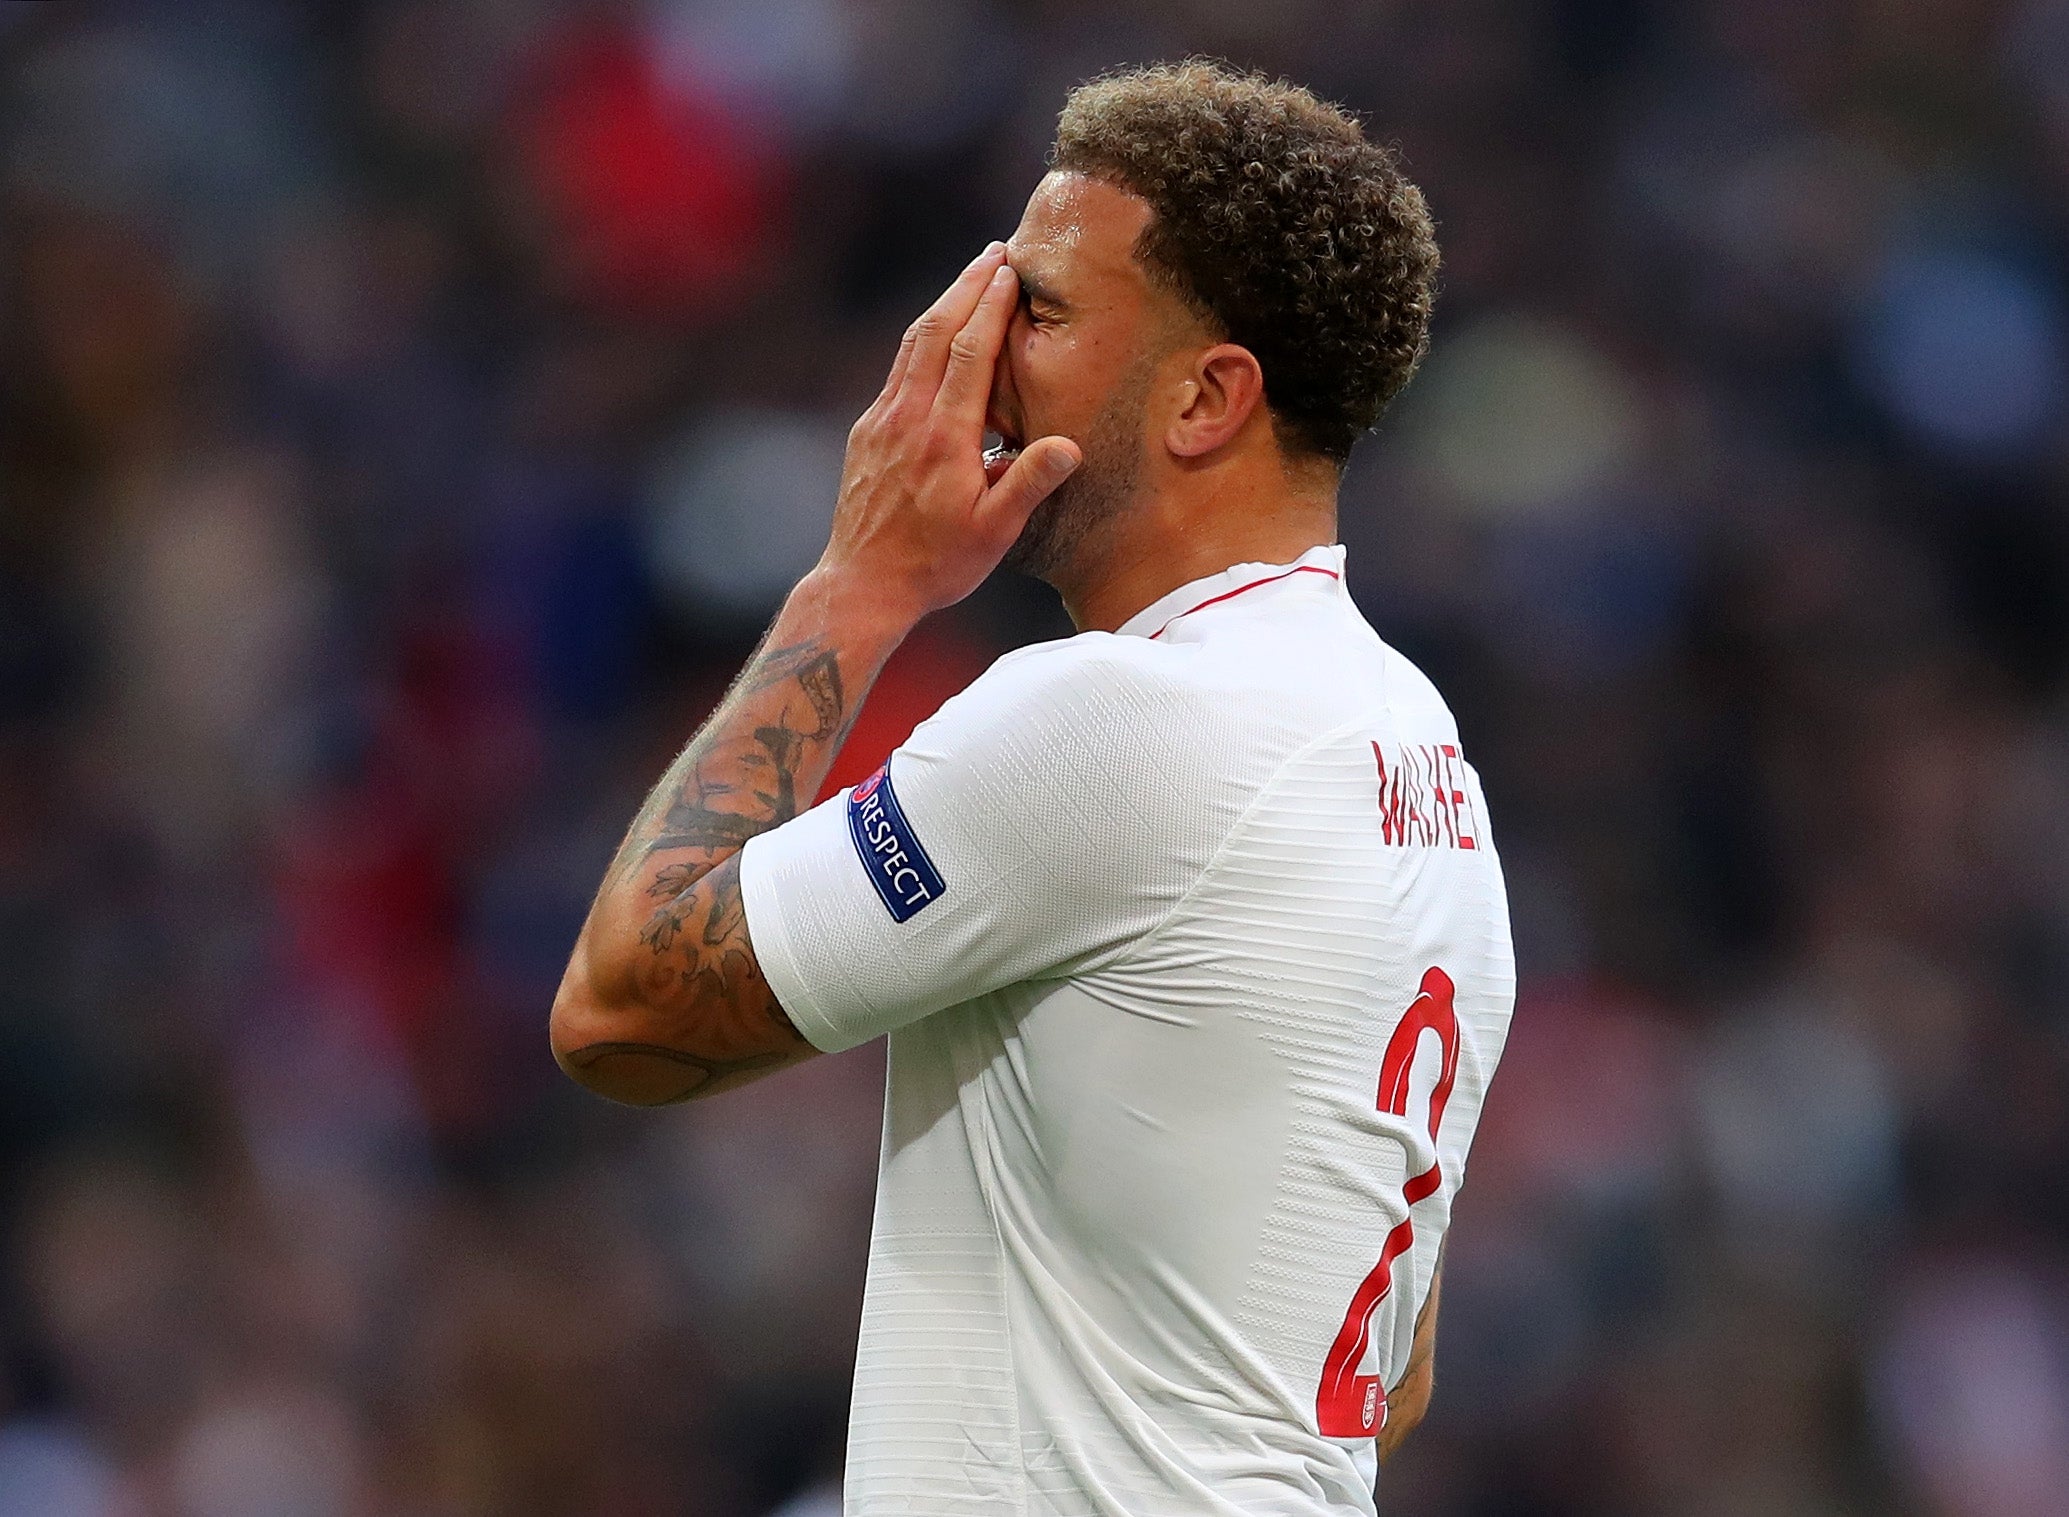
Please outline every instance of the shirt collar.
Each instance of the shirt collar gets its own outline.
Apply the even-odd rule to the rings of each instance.
[[[1117,634],[1154,638],[1162,634],[1171,623],[1209,605],[1279,581],[1327,583],[1341,594],[1346,553],[1342,544],[1317,545],[1288,564],[1241,563],[1174,589],[1131,617],[1117,629]]]

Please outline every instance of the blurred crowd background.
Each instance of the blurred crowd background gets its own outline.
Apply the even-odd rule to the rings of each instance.
[[[1514,895],[1523,990],[1451,1244],[1435,1411],[1381,1483],[1388,1517],[2061,1517],[2069,1481],[2069,0],[49,0],[0,0],[0,1505],[9,1517],[752,1517],[833,1513],[878,1138],[880,1053],[834,1058],[699,1108],[629,1114],[567,1087],[546,1055],[544,1013],[590,890],[642,791],[708,708],[825,529],[844,436],[913,312],[1020,209],[1067,87],[1106,66],[1204,51],[1307,81],[1398,141],[1438,215],[1448,265],[1432,359],[1345,482],[1352,590],[1376,625],[1441,681],[1485,779]],[[889,673],[840,772],[852,778],[1003,648],[1069,631],[1045,589],[1006,580],[922,629]]]

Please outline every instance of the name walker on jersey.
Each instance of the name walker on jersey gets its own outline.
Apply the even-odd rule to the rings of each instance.
[[[1372,745],[1379,776],[1379,802],[1382,837],[1387,846],[1436,847],[1476,850],[1478,828],[1464,774],[1465,762],[1454,744],[1414,744],[1384,745],[1375,740]]]

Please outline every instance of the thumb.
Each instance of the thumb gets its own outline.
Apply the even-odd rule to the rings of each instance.
[[[1082,452],[1075,442],[1060,436],[1048,436],[1026,446],[998,482],[986,491],[979,505],[979,515],[989,523],[1017,536],[1030,515],[1082,462]]]

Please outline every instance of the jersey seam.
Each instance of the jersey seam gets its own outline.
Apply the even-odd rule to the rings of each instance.
[[[1025,1442],[1023,1433],[1011,1295],[1008,1285],[1007,1248],[1001,1225],[990,1164],[976,1166],[985,1206],[994,1237],[1000,1309],[1005,1326],[1004,1338],[1012,1421],[1011,1453],[1016,1473],[1015,1505],[1020,1517],[1026,1517],[1029,1495]],[[989,1100],[977,1103],[984,1129],[986,1154],[996,1155],[998,1149]]]
[[[1315,737],[1286,756],[1273,770],[1234,821],[1189,886],[1151,929],[1122,947],[1112,959],[1087,966],[1069,978],[1111,972],[1126,967],[1162,938],[1202,889],[1237,836],[1286,773],[1295,764],[1326,745],[1370,725],[1362,718],[1343,724]]]

